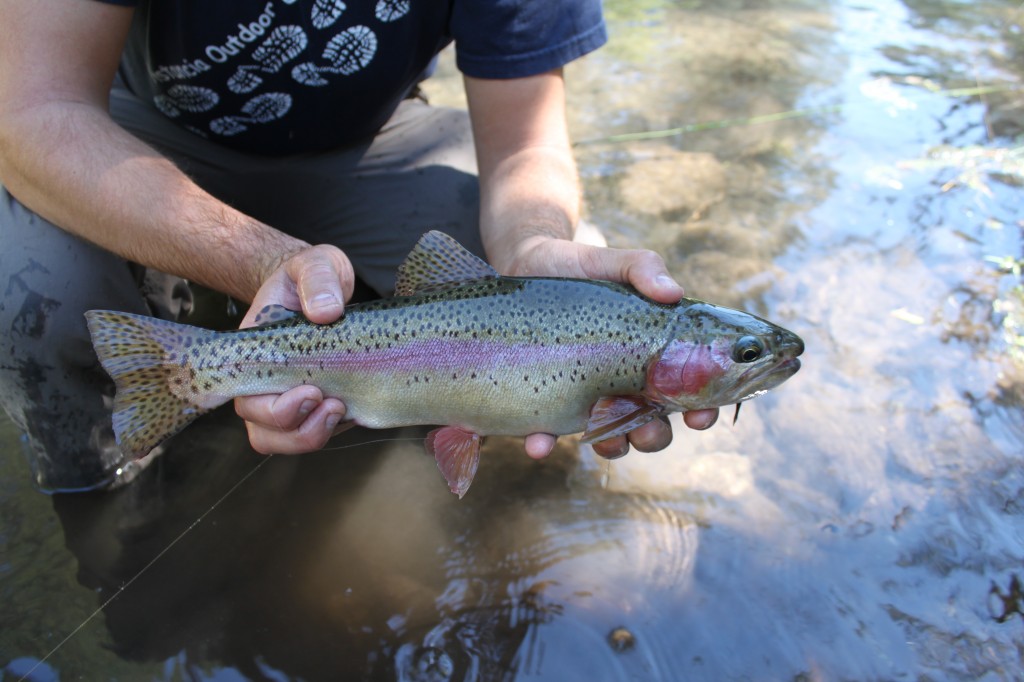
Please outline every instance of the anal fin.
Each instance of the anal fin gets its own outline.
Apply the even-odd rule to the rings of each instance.
[[[425,441],[426,452],[434,457],[441,472],[448,483],[450,491],[461,499],[467,492],[475,476],[479,462],[482,439],[480,435],[454,426],[446,426],[430,431]]]
[[[600,398],[592,408],[586,429],[580,442],[588,444],[624,434],[653,420],[659,413],[659,408],[649,402],[642,396],[627,395],[623,396],[608,396]]]

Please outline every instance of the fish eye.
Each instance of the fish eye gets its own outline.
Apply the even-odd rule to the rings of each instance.
[[[745,363],[751,363],[759,359],[762,355],[765,349],[763,342],[759,338],[752,336],[744,336],[737,341],[733,349],[733,358],[736,362]]]

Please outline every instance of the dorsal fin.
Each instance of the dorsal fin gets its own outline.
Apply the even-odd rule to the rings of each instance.
[[[466,249],[450,236],[438,231],[429,231],[422,237],[398,269],[395,292],[399,296],[407,296],[422,292],[439,290],[467,282],[496,278],[499,274],[490,265]]]

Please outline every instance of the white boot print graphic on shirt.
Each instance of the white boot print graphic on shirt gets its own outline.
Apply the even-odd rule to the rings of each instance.
[[[299,83],[310,86],[322,86],[330,83],[321,74],[335,74],[350,75],[366,67],[372,60],[377,48],[377,37],[368,26],[358,25],[347,29],[330,40],[323,53],[323,58],[329,61],[328,65],[320,65],[310,62],[297,65],[292,71],[292,77]]]
[[[263,80],[254,72],[276,73],[287,63],[300,54],[308,45],[308,38],[301,27],[292,25],[276,27],[264,42],[252,52],[251,59],[256,63],[239,66],[235,73],[227,82],[228,87],[233,93],[242,94],[250,92],[262,84]]]

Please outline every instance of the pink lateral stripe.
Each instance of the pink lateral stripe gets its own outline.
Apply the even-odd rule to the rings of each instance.
[[[517,365],[570,363],[575,360],[600,358],[616,361],[623,356],[632,356],[638,352],[646,353],[647,349],[641,345],[623,347],[622,343],[597,342],[550,345],[524,344],[513,344],[497,341],[428,339],[408,342],[388,348],[353,348],[351,352],[335,352],[289,359],[289,365],[296,367],[319,368],[322,361],[324,369],[353,372],[403,372],[430,371],[459,373],[471,368],[492,366],[497,359],[504,365],[511,364]]]

